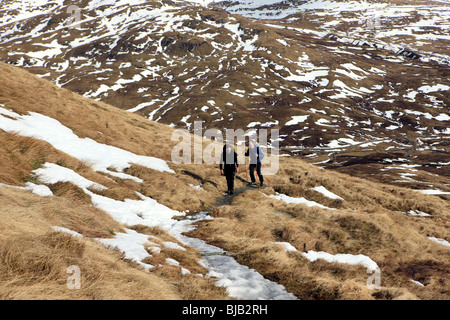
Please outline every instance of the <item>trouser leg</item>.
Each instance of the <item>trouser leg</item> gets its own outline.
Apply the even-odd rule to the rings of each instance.
[[[234,173],[227,173],[226,176],[227,181],[228,191],[233,191],[234,189]]]
[[[253,182],[254,184],[256,180],[255,179],[254,170],[255,172],[256,164],[250,164],[249,169],[250,176],[252,184]]]
[[[261,171],[261,163],[258,163],[256,166],[256,171],[260,181],[260,184],[263,185],[263,183],[264,179],[262,174]]]

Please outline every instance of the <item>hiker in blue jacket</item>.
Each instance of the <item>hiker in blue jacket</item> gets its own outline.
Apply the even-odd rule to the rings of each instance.
[[[220,168],[221,174],[226,176],[228,190],[226,194],[230,195],[234,193],[234,183],[235,173],[239,171],[239,166],[237,156],[237,154],[232,146],[228,144],[226,144],[223,149],[223,151],[220,160]]]
[[[249,143],[249,147],[246,152],[244,156],[249,156],[250,160],[249,170],[251,179],[251,184],[249,185],[256,186],[256,181],[254,173],[255,168],[259,179],[260,185],[262,188],[264,179],[262,174],[261,173],[261,161],[264,156],[263,152],[261,150],[256,144],[254,140],[250,140]]]

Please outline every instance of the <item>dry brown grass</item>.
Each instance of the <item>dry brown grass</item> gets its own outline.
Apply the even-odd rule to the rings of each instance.
[[[322,170],[293,159],[283,159],[280,172],[271,178],[272,187],[259,190],[250,190],[234,198],[232,205],[215,208],[211,213],[216,219],[203,223],[193,234],[234,253],[238,261],[257,270],[265,276],[284,285],[288,290],[303,299],[447,299],[450,295],[448,288],[450,270],[448,249],[429,240],[427,236],[449,239],[450,213],[448,203],[438,197],[428,196],[407,189],[388,186]],[[304,250],[324,251],[330,253],[366,254],[381,267],[382,286],[380,290],[369,290],[366,285],[369,275],[364,267],[329,263],[324,261],[310,262],[299,254]],[[289,204],[264,196],[276,191],[295,197],[304,197],[338,210],[329,210],[297,204]],[[321,195],[309,192],[309,188],[322,185],[344,199],[344,201],[331,200]],[[401,213],[409,210],[419,210],[432,214],[429,218],[408,216]],[[297,248],[298,252],[288,252],[272,242],[288,242]],[[409,280],[425,281],[426,287],[420,287]]]
[[[80,138],[89,137],[99,142],[119,147],[138,154],[154,156],[168,160],[174,143],[170,140],[173,129],[164,125],[148,121],[141,117],[116,108],[106,104],[83,97],[65,89],[58,88],[48,81],[32,75],[26,71],[0,62],[0,72],[2,76],[0,80],[0,103],[20,114],[25,114],[30,111],[37,112],[55,119],[72,129]]]
[[[145,262],[156,266],[167,258],[176,259],[184,267],[191,271],[190,275],[180,276],[180,268],[165,264],[146,273],[138,266],[123,259],[122,255],[114,250],[108,250],[92,238],[109,238],[117,232],[123,232],[123,228],[105,213],[85,204],[75,204],[72,200],[65,197],[42,198],[27,191],[2,186],[0,190],[0,202],[2,206],[0,232],[0,257],[1,291],[0,299],[100,299],[104,300],[119,299],[229,299],[224,290],[214,286],[212,280],[197,275],[207,273],[198,263],[200,257],[199,253],[191,248],[185,251],[163,248],[160,254],[155,254]],[[81,290],[69,290],[66,283],[69,276],[67,267],[77,265],[81,270]],[[148,239],[155,242],[176,241],[163,230],[152,230],[152,228],[135,226],[138,232],[157,236],[160,240]],[[81,233],[84,238],[75,238],[70,235],[53,231],[51,226],[61,226]]]
[[[92,207],[91,199],[84,191],[70,183],[59,182],[49,186],[55,197],[42,198],[28,191],[6,187],[0,187],[0,202],[2,206],[0,230],[1,252],[1,268],[5,277],[2,281],[2,299],[39,299],[43,298],[74,299],[226,299],[225,290],[214,286],[212,280],[194,275],[205,271],[197,264],[199,253],[190,249],[182,255],[175,250],[165,249],[148,262],[155,263],[164,256],[180,260],[181,265],[192,270],[192,275],[179,276],[179,268],[168,266],[155,268],[146,274],[139,266],[128,262],[116,251],[106,249],[91,238],[109,238],[118,232],[124,232],[123,227],[105,213]],[[170,140],[172,129],[166,126],[157,124],[107,105],[86,99],[66,90],[59,89],[48,82],[5,64],[0,64],[1,74],[0,104],[25,115],[28,111],[38,112],[57,119],[81,137],[90,137],[100,142],[116,146],[138,154],[154,156],[169,160],[172,147]],[[84,177],[109,189],[102,191],[92,191],[117,200],[138,199],[137,191],[175,209],[197,211],[213,204],[220,191],[212,185],[211,193],[193,190],[187,183],[198,185],[197,181],[188,175],[163,173],[134,165],[126,171],[143,179],[146,183],[140,184],[133,181],[114,178],[93,171],[90,166],[55,149],[46,142],[0,131],[1,183],[16,186],[24,186],[26,182],[41,183],[31,172],[48,161],[73,170]],[[67,290],[65,282],[68,276],[65,272],[67,267],[72,264],[79,265],[82,270],[82,291]],[[52,232],[51,226],[61,226],[82,234],[85,238],[80,239]],[[174,170],[195,170],[187,166],[174,166]]]
[[[160,245],[160,252],[156,252],[152,251],[152,257],[145,258],[143,262],[148,263],[155,266],[151,273],[158,275],[174,285],[183,295],[183,299],[192,300],[227,300],[231,299],[226,293],[225,289],[212,285],[212,280],[204,277],[209,272],[201,266],[198,262],[202,257],[199,251],[189,247],[185,247],[165,231],[157,227],[153,228],[142,226],[134,226],[133,229],[141,233],[147,234],[158,238],[159,239],[151,238],[151,240]],[[167,258],[176,260],[184,268],[190,272],[182,275],[179,267],[171,265],[166,263]],[[168,248],[163,245],[165,241],[174,242],[187,250],[174,249]]]
[[[175,288],[160,278],[133,267],[121,259],[121,255],[117,252],[109,250],[89,238],[75,238],[69,235],[52,231],[51,226],[61,226],[72,229],[88,237],[110,237],[112,233],[122,231],[122,227],[104,213],[86,205],[73,207],[73,203],[68,199],[57,197],[45,199],[26,191],[2,187],[0,191],[1,212],[0,241],[1,299],[179,299],[180,295]],[[70,275],[66,273],[70,265],[77,265],[81,270],[81,290],[69,290],[66,282]]]
[[[280,171],[274,176],[267,177],[268,188],[249,190],[235,197],[230,204],[214,208],[210,214],[216,219],[201,223],[192,234],[229,251],[239,262],[256,269],[266,277],[283,285],[300,299],[447,299],[450,268],[448,248],[430,241],[427,236],[450,239],[449,203],[438,197],[424,195],[408,189],[380,184],[317,168],[295,158],[280,158]],[[124,228],[105,213],[92,207],[90,200],[82,190],[69,183],[59,183],[49,186],[56,196],[44,199],[27,191],[0,187],[0,237],[1,299],[228,299],[224,289],[215,287],[211,279],[197,276],[206,272],[198,263],[201,253],[191,248],[184,251],[165,248],[145,261],[156,266],[149,274],[124,259],[118,252],[106,249],[90,238],[108,238]],[[21,186],[28,181],[40,183],[31,173],[45,162],[55,163],[73,170],[88,179],[108,187],[105,191],[94,191],[117,200],[138,199],[136,191],[176,210],[194,212],[212,208],[226,188],[226,183],[215,165],[171,165],[177,174],[162,173],[134,165],[126,172],[144,179],[144,184],[108,177],[92,170],[88,165],[57,150],[45,142],[0,131],[0,183]],[[19,113],[34,111],[57,119],[81,137],[88,137],[139,154],[153,156],[169,160],[172,148],[177,142],[170,141],[172,129],[106,105],[57,88],[48,82],[30,75],[23,71],[0,63],[0,103]],[[368,275],[364,267],[333,264],[322,261],[311,263],[300,254],[304,250],[308,250],[369,255],[382,269],[382,290],[369,290],[366,285]],[[276,192],[309,199],[335,209],[331,210],[284,203],[266,196]],[[82,290],[68,290],[65,282],[68,276],[65,272],[68,265],[80,265],[82,271]],[[161,229],[135,226],[135,230],[158,238],[159,243],[175,240]],[[68,235],[52,232],[51,226],[61,226],[83,234],[85,238],[73,238]],[[322,185],[345,200],[332,200],[310,189]],[[190,271],[190,275],[180,276],[180,268],[161,263],[172,257]],[[419,210],[431,214],[428,218],[407,216],[400,212]],[[287,252],[275,242],[289,242],[300,252]],[[207,191],[193,189],[187,184],[200,185]],[[410,279],[420,281],[425,287],[416,286]],[[245,185],[237,179],[236,189]]]
[[[271,184],[276,191],[281,191],[291,196],[304,196],[309,199],[312,195],[321,203],[327,201],[327,205],[344,209],[360,209],[369,212],[384,208],[393,211],[397,211],[420,210],[436,216],[443,215],[447,216],[450,208],[448,203],[444,200],[437,197],[431,197],[409,189],[387,185],[371,181],[372,182],[327,170],[327,171],[295,159],[281,159],[281,168],[277,175],[272,178]],[[317,186],[323,186],[346,200],[342,203],[339,201],[331,201],[320,195],[313,195],[310,189]]]

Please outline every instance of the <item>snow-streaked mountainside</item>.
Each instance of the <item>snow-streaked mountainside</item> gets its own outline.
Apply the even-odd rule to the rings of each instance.
[[[208,244],[204,241],[186,236],[185,233],[195,229],[199,221],[212,219],[206,211],[186,217],[189,210],[181,211],[174,210],[135,190],[138,199],[117,200],[117,195],[113,196],[104,193],[117,186],[132,181],[129,187],[139,185],[143,188],[145,183],[154,181],[141,179],[142,173],[130,174],[125,172],[133,166],[141,166],[166,175],[180,176],[171,167],[172,163],[156,157],[140,155],[115,146],[99,142],[89,137],[79,138],[74,131],[56,119],[37,112],[32,112],[22,115],[11,110],[12,103],[8,101],[8,105],[0,104],[0,130],[4,133],[10,133],[16,137],[26,137],[35,141],[41,141],[49,144],[48,149],[59,150],[69,157],[81,162],[88,168],[107,176],[108,187],[89,179],[68,167],[67,163],[61,160],[57,163],[47,162],[43,163],[31,173],[35,182],[27,182],[25,188],[10,184],[0,183],[0,191],[14,189],[33,193],[49,201],[62,195],[55,193],[55,186],[63,184],[73,185],[90,198],[91,206],[108,214],[111,218],[124,226],[124,232],[117,232],[111,237],[90,237],[68,228],[55,225],[51,229],[56,232],[66,233],[77,238],[84,238],[98,242],[109,248],[115,249],[123,254],[123,259],[135,263],[147,272],[163,265],[152,263],[148,260],[159,255],[164,248],[181,251],[192,250],[199,250],[203,256],[197,263],[207,270],[207,274],[198,276],[214,279],[217,286],[224,287],[233,299],[276,299],[291,300],[297,298],[281,285],[266,279],[255,270],[238,263],[221,248]],[[171,241],[163,241],[157,237],[138,232],[132,228],[139,227],[160,228],[183,246]],[[187,276],[192,273],[178,261],[172,258],[166,258],[163,264],[179,270],[180,276]],[[7,100],[11,97],[6,95],[1,98]],[[70,208],[61,208],[62,213]],[[0,266],[5,265],[3,258]],[[200,193],[207,193],[203,188]],[[44,153],[52,153],[47,149]],[[184,188],[191,189],[187,184]]]
[[[45,186],[63,182],[74,184],[90,196],[94,206],[108,213],[117,221],[128,227],[139,225],[161,228],[168,231],[176,239],[185,245],[201,250],[205,255],[201,262],[209,271],[208,276],[217,278],[217,285],[227,288],[231,296],[238,299],[293,300],[295,296],[287,292],[282,286],[267,280],[254,270],[239,264],[231,257],[225,256],[225,251],[217,247],[209,245],[198,239],[192,239],[182,234],[195,228],[194,223],[206,219],[211,219],[206,212],[186,220],[179,221],[173,218],[185,216],[186,213],[170,209],[151,198],[140,194],[140,200],[131,200],[119,201],[91,192],[89,188],[100,191],[108,188],[88,180],[72,170],[53,163],[45,163],[42,167],[33,172],[43,184],[37,185],[29,183],[25,189],[42,196],[53,196],[52,190]],[[0,103],[0,129],[20,135],[33,137],[50,143],[53,147],[89,164],[93,169],[121,179],[130,179],[140,183],[145,181],[134,176],[122,172],[133,163],[162,172],[175,173],[163,159],[140,156],[119,148],[99,143],[89,138],[80,139],[68,128],[55,119],[36,113],[31,113],[27,116],[22,116],[6,109]],[[147,270],[156,267],[142,261],[153,256],[146,250],[149,236],[126,228],[126,233],[119,233],[109,239],[97,239],[100,243],[123,252],[124,258],[135,262]],[[181,267],[178,261],[172,259],[167,262],[181,268],[181,272],[189,274],[190,270]],[[77,236],[81,235],[68,229],[55,226],[56,231],[68,233]],[[0,187],[9,187],[1,182]],[[153,248],[160,249],[156,244]]]
[[[258,300],[335,299],[446,299],[449,295],[450,182],[448,176],[448,117],[444,78],[406,81],[394,72],[421,69],[443,77],[447,70],[436,60],[413,59],[390,52],[374,66],[366,56],[367,46],[345,45],[333,38],[283,21],[257,22],[216,9],[179,2],[134,2],[132,6],[123,1],[79,1],[90,14],[104,14],[100,20],[83,16],[80,30],[67,28],[60,24],[66,9],[61,2],[21,2],[3,2],[4,39],[2,52],[13,66],[0,61],[0,259],[0,299],[179,299],[188,300],[241,299]],[[173,140],[175,129],[163,122],[182,116],[183,121],[172,125],[187,128],[195,117],[210,116],[203,123],[207,127],[281,128],[285,153],[275,159],[279,166],[276,175],[266,176],[260,188],[250,185],[244,160],[235,178],[235,194],[224,194],[227,180],[220,174],[216,163],[177,163],[173,157],[179,142]],[[387,76],[401,88],[405,82],[423,89],[407,107],[395,102],[393,82],[384,82]],[[363,93],[376,85],[378,96],[387,85],[394,101],[374,106]],[[237,103],[234,119],[222,124],[213,118]],[[215,145],[218,155],[223,144],[185,134],[190,140],[200,140],[204,151]],[[146,98],[150,105],[118,108],[117,102]],[[410,157],[401,149],[416,138],[423,143],[409,149]],[[200,45],[186,48],[187,35],[194,35]],[[206,102],[198,113],[193,112],[203,98]],[[341,85],[341,92],[329,84],[330,80]],[[337,152],[335,159],[327,159],[331,149]],[[111,99],[115,106],[98,101]],[[357,179],[355,172],[371,179]],[[323,167],[341,170],[344,174]]]
[[[0,59],[51,80],[59,86],[171,126],[192,129],[194,121],[203,121],[203,128],[280,129],[280,141],[284,151],[296,155],[308,155],[312,162],[320,162],[331,152],[336,153],[339,166],[350,164],[356,154],[342,154],[349,150],[376,154],[369,162],[402,163],[409,150],[414,149],[417,163],[425,166],[429,159],[438,165],[424,168],[440,175],[438,168],[449,161],[448,143],[450,135],[449,92],[449,35],[450,7],[447,1],[350,1],[328,0],[293,1],[140,1],[80,0],[69,3],[58,1],[3,1],[0,11]]]

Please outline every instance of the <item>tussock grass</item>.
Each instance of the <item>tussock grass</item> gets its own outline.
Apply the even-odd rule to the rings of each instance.
[[[147,299],[179,299],[175,289],[154,275],[129,267],[128,263],[120,260],[118,255],[113,252],[109,252],[99,245],[94,243],[76,239],[69,235],[51,232],[43,235],[29,236],[20,236],[8,242],[2,242],[0,246],[0,266],[2,270],[1,299]],[[80,289],[69,289],[66,282],[71,274],[67,273],[70,266],[78,266],[80,270]]]
[[[50,232],[39,237],[23,237],[19,239],[3,241],[0,245],[0,257],[3,280],[13,277],[21,277],[32,283],[36,281],[43,281],[54,280],[62,277],[62,273],[64,270],[60,265],[70,265],[84,254],[85,246],[74,238],[72,236],[54,232]]]
[[[0,188],[0,204],[2,205],[0,233],[0,298],[5,299],[180,299],[228,299],[225,290],[214,286],[212,280],[198,275],[206,272],[198,263],[201,254],[194,250],[181,251],[162,247],[162,252],[146,262],[157,265],[158,261],[163,262],[168,258],[176,259],[184,267],[191,271],[190,275],[179,275],[179,268],[166,265],[155,268],[149,273],[142,270],[133,263],[123,260],[122,254],[113,250],[108,250],[90,238],[109,238],[117,232],[124,232],[122,226],[113,221],[108,215],[86,204],[78,204],[72,208],[73,200],[64,196],[43,199],[24,190],[9,188]],[[73,264],[81,268],[81,290],[69,290],[66,283],[69,276],[66,269]],[[176,241],[162,229],[137,226],[133,228],[139,232],[157,236],[159,240],[150,239],[150,241]],[[83,234],[84,238],[75,238],[70,235],[50,230],[53,225],[67,228]]]
[[[204,277],[209,272],[198,263],[202,257],[198,250],[184,246],[171,236],[164,230],[157,227],[150,227],[138,225],[130,228],[134,230],[152,236],[151,241],[159,245],[159,252],[148,250],[152,256],[145,259],[143,262],[156,266],[150,272],[163,278],[177,288],[184,299],[193,300],[226,300],[230,299],[224,288],[214,286],[211,279]],[[190,273],[181,274],[180,267],[171,265],[166,263],[166,259],[173,259]],[[164,246],[164,242],[173,242],[186,249],[186,250],[168,248]]]
[[[188,297],[209,299],[228,298],[223,288],[217,288],[210,279],[195,275],[205,273],[198,263],[199,253],[195,251],[180,252],[166,248],[150,262],[156,264],[157,260],[171,257],[180,261],[180,265],[191,271],[191,275],[179,276],[179,268],[165,265],[146,273],[134,264],[123,260],[121,254],[88,240],[94,238],[109,238],[118,232],[124,232],[123,228],[105,213],[92,207],[90,197],[81,189],[67,182],[60,182],[49,186],[54,194],[52,198],[42,198],[23,190],[5,187],[0,188],[0,202],[4,206],[1,215],[0,235],[2,242],[2,268],[11,270],[0,291],[5,293],[1,298],[16,299],[24,298],[99,299],[182,299]],[[5,64],[0,64],[1,74],[0,103],[20,114],[26,114],[31,110],[54,118],[73,130],[80,138],[89,137],[99,142],[115,146],[137,154],[153,156],[169,160],[172,148],[175,143],[170,140],[172,129],[102,103],[83,98],[69,91],[54,87],[51,83]],[[213,192],[213,197],[206,191],[196,191],[187,184],[199,185],[195,179],[183,174],[172,175],[133,165],[125,172],[146,180],[144,184],[115,178],[93,171],[89,165],[55,149],[47,143],[33,138],[0,131],[0,157],[2,164],[0,171],[0,182],[14,186],[24,186],[26,182],[41,183],[32,171],[49,162],[71,169],[84,177],[109,188],[105,190],[90,190],[95,193],[121,201],[125,199],[140,199],[136,192],[152,197],[175,210],[195,212],[211,206],[220,194],[215,183],[202,186]],[[83,271],[83,290],[79,292],[68,291],[64,281],[69,276],[64,273],[68,263],[79,265]],[[69,236],[55,233],[48,239],[47,235],[53,226],[64,227],[82,234],[87,239],[73,239]],[[80,248],[81,256],[65,249],[77,244]],[[187,166],[174,166],[177,171],[182,169],[195,170]],[[159,237],[175,240],[161,231]],[[36,261],[37,267],[29,263],[29,259]],[[35,92],[32,97],[27,92]],[[36,279],[31,284],[29,278]]]
[[[70,207],[70,200],[58,197],[44,200],[26,191],[0,187],[1,214],[0,240],[0,295],[2,299],[146,299],[179,299],[175,289],[153,275],[147,274],[138,269],[130,268],[129,264],[121,260],[119,254],[85,238],[75,238],[70,235],[52,231],[51,226],[56,225],[63,226],[92,237],[110,237],[113,232],[121,231],[121,226],[114,222],[105,214],[87,206]],[[70,290],[67,286],[67,267],[77,265],[81,271],[81,290]]]
[[[404,188],[381,184],[318,168],[294,158],[280,158],[280,170],[276,175],[266,177],[267,188],[248,190],[236,196],[225,205],[214,207],[226,188],[226,182],[215,165],[170,165],[176,174],[163,173],[135,165],[125,171],[142,179],[144,183],[114,178],[93,171],[89,165],[60,152],[45,142],[0,131],[0,182],[21,187],[28,181],[41,183],[31,172],[48,161],[71,169],[88,179],[109,188],[102,191],[91,191],[117,200],[138,199],[137,191],[175,210],[194,212],[211,209],[210,214],[214,219],[198,223],[198,228],[189,234],[225,249],[239,262],[257,270],[266,277],[281,284],[301,299],[446,299],[450,296],[448,288],[450,268],[448,248],[430,241],[427,236],[450,239],[450,206],[444,199],[426,195]],[[0,269],[0,298],[7,299],[228,299],[224,289],[214,286],[212,280],[204,277],[206,271],[198,263],[201,253],[188,247],[186,251],[162,246],[164,241],[178,242],[162,229],[133,226],[136,231],[156,237],[162,251],[144,261],[156,266],[147,274],[116,251],[106,249],[89,238],[109,238],[124,228],[105,213],[93,207],[84,191],[68,183],[50,185],[55,197],[43,198],[24,190],[0,187]],[[52,117],[69,127],[80,137],[86,137],[136,153],[169,160],[172,148],[177,142],[170,139],[173,129],[114,108],[106,104],[84,98],[20,70],[0,63],[0,103],[21,114],[33,111]],[[382,287],[379,291],[367,289],[366,281],[369,276],[364,267],[335,264],[322,261],[310,262],[300,252],[309,250],[367,255],[381,267]],[[276,192],[307,199],[336,210],[286,203],[266,196]],[[66,284],[68,265],[79,265],[82,271],[82,290],[68,290]],[[52,226],[64,227],[82,234],[85,238],[75,238],[51,231]],[[332,200],[310,188],[322,186],[345,200]],[[169,258],[173,258],[192,273],[180,276],[180,268],[164,263]],[[410,210],[418,210],[428,213],[431,217],[415,217],[402,214]],[[298,252],[288,252],[276,242],[289,242]],[[187,184],[200,185],[204,190],[194,190]],[[246,185],[236,178],[236,190]],[[410,279],[422,282],[426,287],[418,287]]]
[[[449,281],[448,251],[446,247],[436,245],[426,237],[432,234],[449,235],[449,204],[438,197],[432,197],[404,188],[383,185],[319,169],[294,159],[281,159],[281,169],[277,175],[270,177],[272,187],[259,190],[249,190],[234,198],[232,205],[215,208],[210,214],[216,219],[202,224],[193,234],[235,253],[238,261],[256,269],[265,276],[284,285],[287,289],[303,299],[446,299],[450,295],[444,284]],[[301,251],[323,251],[334,254],[365,254],[378,264],[381,269],[382,286],[380,290],[371,290],[365,285],[369,276],[364,267],[329,263],[321,260],[311,263],[301,255]],[[277,192],[294,197],[303,197],[337,210],[330,210],[298,204],[289,204],[265,196]],[[419,269],[435,281],[422,288],[411,282],[405,267],[409,265],[420,265]],[[337,201],[309,191],[311,187],[322,186],[345,199]],[[408,216],[400,212],[419,210],[432,214],[430,218]],[[288,242],[296,248],[298,252],[287,252],[273,242]],[[416,281],[420,277],[415,273],[413,277]],[[442,269],[437,271],[438,264]]]

